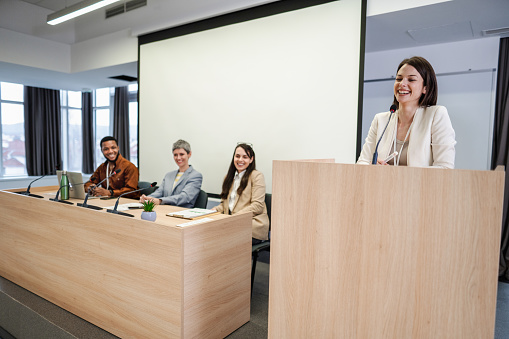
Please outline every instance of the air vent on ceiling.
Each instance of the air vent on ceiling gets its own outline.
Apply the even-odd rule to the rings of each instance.
[[[485,36],[504,35],[505,35],[509,34],[509,27],[503,27],[502,28],[483,30],[482,33]]]
[[[471,21],[464,21],[438,26],[434,26],[408,30],[407,32],[417,43],[437,43],[457,41],[472,39],[474,36]]]
[[[120,5],[110,8],[106,10],[106,19],[133,10],[147,5],[147,0],[130,0],[132,1],[127,1]]]
[[[120,80],[124,81],[131,82],[137,81],[137,78],[135,77],[130,76],[126,75],[120,75],[116,76],[108,77],[111,79]]]

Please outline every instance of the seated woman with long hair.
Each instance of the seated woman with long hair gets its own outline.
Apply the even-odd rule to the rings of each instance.
[[[265,203],[265,182],[263,174],[256,170],[255,158],[255,154],[251,145],[243,143],[236,146],[229,169],[222,186],[221,199],[221,203],[214,208],[221,213],[234,215],[239,213],[252,212],[252,232],[253,244],[255,244],[268,239],[269,225],[269,220]]]

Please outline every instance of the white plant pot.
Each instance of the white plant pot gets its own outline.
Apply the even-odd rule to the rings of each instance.
[[[143,211],[141,215],[141,219],[149,221],[155,221],[157,216],[156,212],[152,211],[153,212],[149,212]]]

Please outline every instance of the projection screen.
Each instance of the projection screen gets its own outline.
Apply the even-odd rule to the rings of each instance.
[[[259,17],[207,29],[207,20],[196,23],[196,32],[180,34],[184,29],[177,27],[151,36],[139,37],[139,154],[140,180],[160,182],[166,173],[177,168],[173,160],[171,149],[172,143],[179,139],[187,140],[192,146],[191,165],[204,176],[202,189],[209,193],[219,194],[237,142],[253,143],[257,167],[265,176],[267,192],[271,192],[272,160],[333,158],[340,163],[354,163],[356,155],[360,90],[359,79],[362,75],[364,39],[362,26],[365,22],[365,0],[343,0],[339,1],[295,1],[307,5],[285,11],[280,10],[288,0],[241,11],[245,13],[260,13]],[[222,16],[228,19],[242,16],[238,12]],[[271,8],[276,8],[275,14],[266,14]],[[169,34],[172,38],[160,38]],[[194,29],[192,24],[185,27]]]

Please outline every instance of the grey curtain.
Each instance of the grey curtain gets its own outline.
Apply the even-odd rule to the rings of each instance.
[[[113,129],[113,136],[118,140],[119,148],[120,152],[125,159],[130,160],[130,145],[129,122],[129,104],[128,87],[115,87],[114,106]]]
[[[38,176],[50,174],[56,174],[56,169],[62,169],[61,138],[61,116],[60,91],[56,90],[47,89],[24,86],[24,113],[26,165],[28,175],[33,176]]]
[[[505,38],[500,41],[497,87],[495,113],[494,134],[492,160],[492,169],[499,165],[505,165],[505,189],[503,211],[501,248],[500,256],[499,273],[500,280],[509,282],[509,221],[508,217],[509,207],[509,38]]]
[[[93,109],[92,92],[83,92],[82,95],[82,152],[83,150],[82,159],[82,172],[89,174],[93,173],[95,169],[94,166],[95,142],[94,136],[93,115]]]

